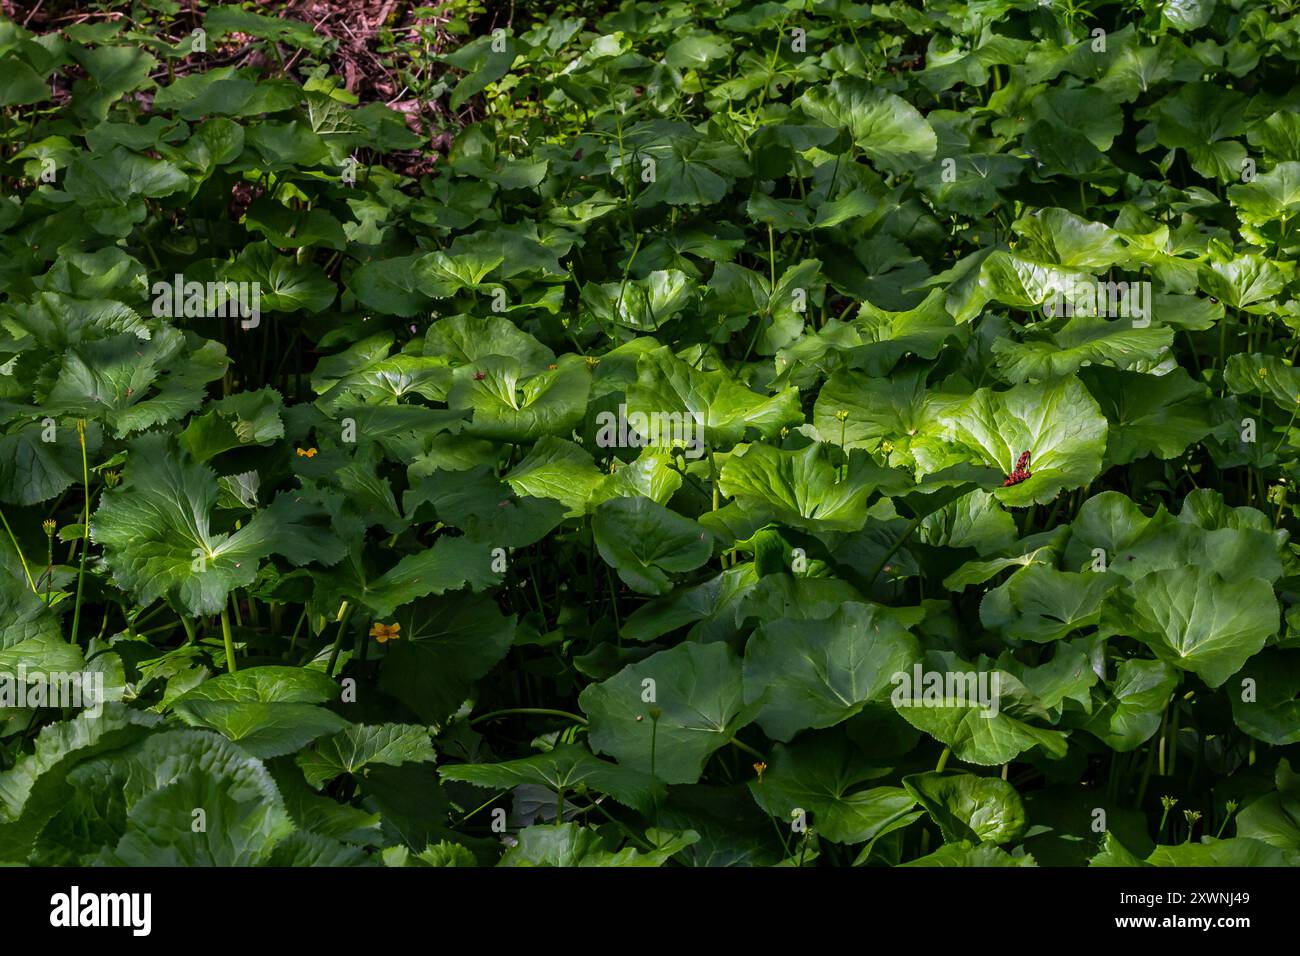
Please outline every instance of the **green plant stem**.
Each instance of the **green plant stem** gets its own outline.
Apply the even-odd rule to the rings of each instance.
[[[767,311],[770,315],[773,309],[772,303],[772,299],[775,295],[777,282],[776,275],[776,262],[775,255],[774,232],[772,225],[768,223],[767,230],[768,234],[770,283]]]
[[[617,592],[614,583],[612,572],[607,564],[606,569],[607,581],[609,588],[611,599],[612,612],[614,616],[616,625],[616,631],[621,634],[621,620],[618,607],[618,603]]]
[[[1220,397],[1226,397],[1226,342],[1228,315],[1227,308],[1225,304],[1224,315],[1220,322],[1218,369],[1221,378]]]
[[[1169,711],[1167,707],[1162,717],[1161,727],[1158,744],[1158,775],[1162,777],[1166,776],[1166,743],[1169,721]]]
[[[1231,810],[1228,810],[1222,823],[1220,826],[1215,838],[1217,839],[1221,839],[1224,831],[1231,820],[1235,811]]]
[[[224,603],[220,613],[220,619],[225,650],[228,673],[235,673],[237,669],[229,616],[228,608]]]
[[[1276,453],[1286,439],[1287,434],[1294,423],[1298,412],[1300,412],[1300,400],[1298,400],[1295,407],[1292,412],[1287,424],[1283,431],[1282,435],[1272,449],[1270,453]]]
[[[86,558],[89,547],[89,531],[88,526],[91,494],[89,488],[87,455],[85,438],[86,424],[85,419],[79,419],[77,423],[83,472],[84,500],[82,530],[83,535],[79,565],[71,638],[71,642],[74,646],[78,644],[80,614],[82,605]]]
[[[656,767],[657,731],[658,719],[652,719],[651,724],[652,729],[651,740],[650,769],[651,778],[655,777]],[[656,805],[656,826],[657,824],[657,803]]]
[[[1180,712],[1176,700],[1172,706],[1172,713],[1170,721],[1168,772],[1170,776],[1174,776],[1178,749],[1178,736]]]
[[[307,609],[304,607],[292,633],[290,643],[286,655],[287,659],[292,660],[292,656],[294,651],[297,638],[302,626],[307,618]]]
[[[720,490],[718,485],[719,475],[713,450],[709,448],[708,455],[710,470],[711,498],[711,510],[716,512],[719,508],[720,502]]]
[[[728,742],[742,751],[758,759],[759,761],[766,762],[766,757],[756,749],[737,739],[739,738],[731,737]]]
[[[659,713],[658,709],[652,709],[651,714],[652,731],[651,736],[650,775],[652,779],[656,779],[657,733],[659,718]],[[653,812],[655,830],[659,830],[660,820],[660,811],[659,800],[655,796]]]
[[[510,792],[508,789],[495,794],[478,807],[460,818],[460,825],[464,824],[473,817],[506,794]]]
[[[873,585],[886,565],[892,557],[918,528],[923,519],[920,515],[910,521],[904,532],[885,555],[881,558],[868,578],[869,585]]]
[[[561,710],[546,708],[506,708],[481,715],[470,720],[468,725],[472,726],[496,717],[516,714],[554,716],[568,718],[584,726],[588,724],[587,719],[579,715]]]
[[[345,632],[348,617],[352,608],[344,601],[338,616],[338,627],[335,641],[327,664],[326,675],[332,678],[340,652]]]
[[[53,536],[51,533],[47,538],[47,568],[42,576],[44,581],[45,587],[44,595],[42,597],[43,602],[48,606],[50,602],[49,599],[52,586],[54,562],[53,561]]]
[[[598,810],[608,821],[616,826],[626,834],[632,841],[636,843],[648,852],[652,852],[654,848],[652,844],[638,836],[629,828],[623,823],[606,811],[599,801],[593,801],[591,806]]]
[[[945,746],[936,764],[935,771],[937,773],[943,771],[950,756],[951,751],[949,747]]]
[[[0,520],[3,524],[22,566],[25,575],[29,585],[33,593],[39,593],[35,583],[31,576],[29,568],[27,563],[15,536],[1,509],[0,511]]]
[[[787,834],[778,821],[775,815],[768,814],[777,833],[779,841],[782,843],[787,858],[792,855]],[[764,785],[760,777],[758,784],[759,790],[765,794]]]
[[[1154,766],[1157,747],[1154,742],[1148,747],[1147,754],[1147,759],[1145,763],[1143,773],[1141,777],[1137,794],[1135,806],[1140,808],[1144,800],[1151,773]]]

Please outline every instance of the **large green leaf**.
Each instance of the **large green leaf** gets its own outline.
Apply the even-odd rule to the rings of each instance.
[[[471,365],[490,354],[516,359],[523,375],[532,375],[544,371],[555,361],[555,354],[535,338],[519,328],[507,318],[494,315],[479,317],[467,315],[456,315],[439,320],[431,325],[424,341],[423,350],[425,355],[445,358],[454,365]]]
[[[1236,832],[1239,837],[1258,840],[1283,850],[1300,853],[1300,778],[1292,771],[1288,760],[1282,757],[1275,772],[1276,790],[1260,797],[1243,809],[1236,817]]]
[[[861,450],[852,453],[843,475],[831,460],[831,445],[811,444],[798,451],[785,451],[761,444],[750,444],[730,456],[721,470],[720,489],[742,504],[767,510],[779,521],[792,527],[813,531],[828,530],[854,531],[861,529],[867,518],[868,500],[882,486],[898,491],[906,484],[906,477],[876,466]]]
[[[1096,402],[1077,378],[1073,376],[1049,382],[1019,385],[1006,391],[979,389],[965,403],[940,414],[943,441],[957,445],[981,463],[1000,468],[1009,476],[1023,452],[1029,452],[1032,477],[1009,487],[1000,487],[993,491],[998,500],[1012,507],[1049,502],[1064,490],[1076,489],[1095,479],[1101,470],[1107,435],[1107,423]],[[954,456],[930,445],[914,450],[923,472],[932,473],[951,463]]]
[[[524,785],[543,786],[554,792],[574,793],[592,790],[607,794],[615,800],[644,814],[651,814],[657,801],[661,801],[666,792],[664,785],[654,777],[595,758],[584,748],[574,745],[564,745],[535,756],[497,763],[457,764],[442,767],[439,772],[442,779],[460,781],[495,790],[505,790]]]
[[[338,589],[349,599],[365,605],[376,617],[390,616],[395,610],[429,595],[440,595],[467,587],[474,591],[480,591],[500,582],[502,574],[494,568],[495,560],[493,544],[464,536],[457,537],[442,534],[429,548],[403,557],[383,574],[372,579],[359,574],[342,580]]]
[[[688,643],[660,652],[636,664],[629,665],[604,682],[588,686],[579,697],[580,706],[590,719],[589,735],[593,750],[611,755],[624,766],[654,775],[668,784],[695,783],[701,777],[707,759],[753,719],[755,709],[744,705],[741,662],[725,643],[703,645]]]
[[[1111,464],[1124,465],[1150,454],[1162,459],[1174,458],[1214,431],[1214,421],[1209,402],[1209,389],[1196,382],[1180,367],[1160,376],[1093,365],[1079,370],[1079,375],[1108,419],[1106,459]]]
[[[1205,837],[1202,843],[1187,843],[1158,847],[1145,861],[1152,866],[1181,866],[1226,868],[1239,867],[1293,867],[1300,864],[1300,852],[1282,849],[1258,839],[1245,837],[1226,839]]]
[[[318,737],[339,732],[348,726],[347,721],[330,711],[314,705],[340,697],[338,687],[323,674],[298,668],[267,666],[217,676],[172,701],[172,711],[190,726],[215,730],[255,756],[264,759],[296,752]]]
[[[870,840],[913,821],[921,814],[912,812],[916,804],[915,797],[900,786],[863,787],[883,773],[868,763],[859,749],[841,735],[821,734],[802,737],[793,744],[778,744],[772,749],[771,764],[759,779],[750,780],[749,788],[757,803],[777,821],[778,826],[790,827],[802,810],[807,826],[834,843],[855,844]]]
[[[1245,733],[1276,746],[1286,746],[1300,741],[1300,655],[1293,650],[1267,649],[1250,659],[1227,686],[1234,722]]]
[[[948,746],[959,760],[983,766],[1001,765],[1038,746],[1051,757],[1063,757],[1067,750],[1066,733],[1037,726],[1029,720],[1041,720],[1046,714],[1036,700],[1024,701],[1027,690],[1012,674],[986,665],[975,668],[951,654],[931,652],[908,674],[900,675],[890,700],[904,720]]]
[[[828,85],[811,87],[795,104],[806,114],[824,125],[848,129],[856,145],[872,159],[891,171],[902,172],[935,155],[937,143],[934,131],[919,112],[902,98],[857,79],[845,77],[832,80]]]
[[[369,767],[379,765],[398,766],[408,763],[432,763],[435,758],[428,730],[420,726],[388,723],[380,725],[352,725],[332,736],[316,742],[312,747],[299,752],[296,760],[310,784],[318,788],[341,774],[355,774]]]
[[[1023,834],[1026,822],[1025,807],[1017,791],[1008,783],[1000,779],[964,774],[925,773],[903,777],[903,785],[940,828],[946,843],[966,842],[1003,844],[1015,841]]]
[[[931,854],[905,862],[899,865],[913,867],[976,867],[980,868],[993,867],[1014,867],[1037,866],[1037,863],[1031,855],[1014,856],[996,846],[989,844],[972,846],[968,843],[952,843],[945,845]]]
[[[759,628],[747,643],[744,659],[745,700],[761,704],[756,720],[770,738],[788,742],[802,729],[831,727],[859,712],[869,702],[887,700],[895,672],[908,670],[919,655],[919,643],[906,629],[873,606],[846,603],[827,620],[782,619]]]
[[[646,852],[631,846],[615,851],[609,848],[595,830],[572,823],[556,825],[535,825],[524,829],[518,836],[518,843],[504,854],[499,865],[510,867],[524,866],[601,867],[657,867],[698,840],[698,835],[691,831],[675,836],[652,830],[647,834],[657,837],[655,848]]]
[[[95,757],[78,765],[67,777],[77,795],[62,811],[66,817],[100,818],[100,826],[117,834],[98,855],[97,862],[110,865],[199,866],[245,866],[265,862],[277,843],[295,828],[271,777],[261,762],[218,735],[203,731],[179,729],[155,733],[118,753]],[[202,826],[196,825],[195,808],[203,809]]]
[[[503,616],[490,601],[482,598],[454,599],[444,597],[427,599],[406,605],[397,612],[396,621],[401,627],[398,640],[388,643],[379,685],[429,722],[442,721],[459,709],[477,681],[488,673],[506,654],[511,646],[515,631],[515,618]]]
[[[592,533],[601,557],[618,571],[620,577],[637,592],[662,595],[671,589],[671,582],[666,572],[686,572],[701,566],[712,553],[712,542],[704,529],[696,523],[644,497],[618,497],[605,502],[596,508],[592,523]]]
[[[724,450],[745,438],[749,428],[762,437],[772,437],[783,427],[802,421],[796,388],[786,388],[774,396],[764,396],[738,383],[724,371],[702,372],[673,355],[666,347],[643,354],[638,361],[636,382],[627,391],[627,415],[685,414],[689,420],[702,422],[705,442],[711,449]]]
[[[1039,564],[1030,564],[1015,572],[1006,583],[988,595],[981,605],[980,618],[985,627],[1000,628],[1011,638],[1038,643],[1046,643],[1062,639],[1075,630],[1095,625],[1100,622],[1103,601],[1107,593],[1119,583],[1114,577],[1090,572],[1064,572]]]
[[[193,615],[220,612],[231,589],[252,583],[262,560],[275,551],[305,562],[315,555],[326,561],[338,561],[339,551],[315,551],[321,539],[305,539],[287,498],[260,512],[234,533],[214,531],[213,522],[218,493],[217,475],[177,450],[165,435],[154,433],[134,441],[121,486],[105,492],[90,524],[91,539],[105,549],[105,560],[116,582],[146,604],[164,596],[177,600]]]
[[[38,735],[32,752],[24,756],[0,776],[0,861],[26,862],[36,838],[46,823],[60,811],[72,792],[66,777],[79,763],[99,753],[116,750],[144,737],[162,719],[155,715],[134,711],[121,704],[108,704],[100,715],[83,714],[66,721],[49,724]]]
[[[1160,727],[1166,707],[1180,678],[1177,670],[1163,661],[1133,659],[1124,661],[1119,664],[1114,682],[1107,686],[1109,693],[1098,703],[1085,727],[1114,750],[1121,752],[1132,751],[1152,737]]]
[[[224,347],[167,326],[159,326],[146,342],[129,332],[70,347],[64,352],[56,380],[44,396],[44,403],[51,412],[101,419],[115,430],[118,439],[136,431],[173,420],[197,409],[203,400],[206,383],[223,375],[227,365]]]
[[[566,438],[584,417],[590,384],[590,375],[584,362],[577,355],[567,355],[556,368],[526,378],[518,361],[508,357],[488,356],[475,363],[472,374],[468,365],[461,369],[447,399],[450,408],[470,408],[473,413],[467,432],[473,435],[507,441],[528,441],[551,435]]]
[[[66,640],[58,618],[22,579],[5,574],[0,580],[0,673],[5,679],[4,697],[10,697],[15,690],[16,676],[20,665],[30,672],[72,673],[82,670],[86,664],[80,648]],[[17,706],[12,697],[4,706]],[[87,700],[86,705],[92,707],[93,701]]]
[[[1131,319],[1111,319],[1075,315],[1058,330],[1040,337],[1027,337],[1023,340],[999,339],[992,345],[1002,377],[1013,383],[1054,378],[1077,372],[1083,365],[1104,365],[1127,369],[1139,365],[1153,365],[1169,347],[1173,338],[1173,329],[1167,326],[1137,327]]]
[[[1112,594],[1105,611],[1110,631],[1130,635],[1146,644],[1161,659],[1178,668],[1195,673],[1211,687],[1221,686],[1280,629],[1280,613],[1271,585],[1255,577],[1230,583],[1213,570],[1191,567],[1178,567],[1152,571]]]
[[[835,372],[819,391],[813,411],[813,421],[821,438],[846,450],[858,447],[873,451],[888,446],[891,463],[911,464],[911,443],[935,439],[940,432],[942,411],[961,399],[928,391],[923,373],[892,375],[886,379],[848,370]]]
[[[657,270],[644,279],[585,286],[582,292],[583,302],[600,322],[614,324],[639,332],[655,331],[678,315],[690,302],[694,291],[687,276],[679,270]]]
[[[591,455],[582,448],[570,442],[548,436],[539,440],[525,457],[504,476],[506,481],[518,494],[558,501],[566,507],[569,515],[584,515],[597,489],[607,478],[595,465]]]

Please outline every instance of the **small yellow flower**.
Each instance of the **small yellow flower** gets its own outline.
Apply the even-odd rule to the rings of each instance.
[[[55,519],[45,519],[42,524],[42,526],[47,536],[53,536],[57,528],[57,523]]]
[[[1268,372],[1266,367],[1261,367],[1258,371],[1258,375],[1262,378],[1267,377]]]
[[[399,639],[400,623],[386,624],[376,622],[372,625],[369,634],[382,644],[390,640],[395,640]]]
[[[317,453],[317,449],[313,447],[305,449],[301,448],[296,449],[296,452],[299,457],[304,457],[313,458]]]
[[[761,785],[763,775],[768,765],[764,762],[760,761],[753,764],[753,768],[756,773],[758,781]]]
[[[841,409],[836,412],[835,415],[836,419],[841,422],[845,422],[847,419],[849,414],[847,410]]]

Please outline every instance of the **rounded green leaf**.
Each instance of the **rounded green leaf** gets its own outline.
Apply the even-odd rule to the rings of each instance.
[[[1023,834],[1026,823],[1025,807],[1018,792],[1008,783],[1000,779],[964,774],[925,773],[903,777],[903,784],[939,827],[946,843],[961,842],[1003,844],[1016,841]]]
[[[777,744],[771,752],[771,763],[760,779],[751,780],[748,787],[756,802],[782,826],[787,826],[802,810],[808,827],[829,841],[851,845],[865,842],[913,822],[919,815],[912,812],[917,799],[904,788],[892,786],[863,787],[865,783],[884,775],[885,771],[871,765],[860,750],[842,735],[822,733],[803,737],[792,744]]]
[[[1019,385],[1005,391],[979,389],[964,403],[940,414],[943,439],[965,449],[977,462],[999,468],[1010,476],[1023,452],[1028,452],[1031,477],[1013,486],[995,488],[993,493],[1004,505],[1020,507],[1052,501],[1062,490],[1072,490],[1090,483],[1101,471],[1107,436],[1107,422],[1095,401],[1075,376],[1052,381]],[[932,473],[952,463],[952,456],[928,445],[915,451],[923,473]]]
[[[744,657],[745,700],[760,706],[756,720],[770,738],[789,742],[800,729],[831,727],[859,712],[869,702],[887,700],[894,673],[907,670],[919,656],[919,643],[904,627],[872,605],[845,604],[827,620],[782,619],[762,626],[749,638]]]
[[[601,557],[618,571],[619,576],[632,588],[641,593],[660,595],[669,591],[672,585],[667,572],[685,572],[699,567],[707,561],[712,552],[712,539],[700,525],[647,498],[641,497],[620,497],[606,501],[596,508],[592,523],[593,536]]]
[[[1130,635],[1145,644],[1161,659],[1180,669],[1194,672],[1211,687],[1220,687],[1280,629],[1280,612],[1271,584],[1254,577],[1230,583],[1215,571],[1190,566],[1152,571],[1110,596],[1106,612],[1113,632]]]
[[[588,686],[579,697],[579,704],[590,719],[589,736],[594,750],[611,755],[626,767],[651,774],[670,784],[685,784],[698,782],[708,758],[732,739],[737,731],[753,719],[753,709],[744,706],[741,662],[725,643],[698,644],[688,643],[658,653],[638,663],[627,666],[605,682]]]

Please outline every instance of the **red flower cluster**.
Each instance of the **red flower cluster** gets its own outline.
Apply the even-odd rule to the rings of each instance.
[[[1030,459],[1030,453],[1026,450],[1020,456],[1014,469],[1003,482],[1003,487],[1009,487],[1020,483],[1031,477],[1032,473],[1028,467]]]

